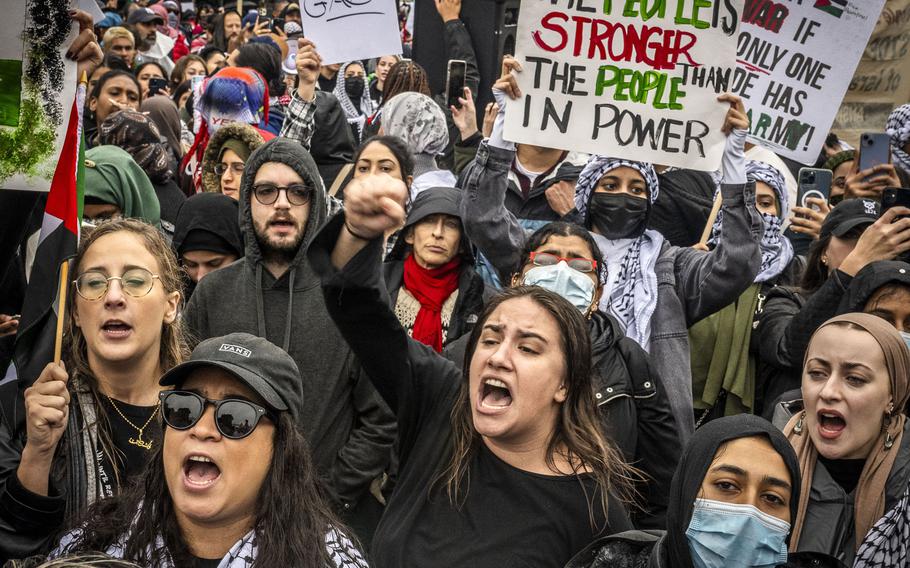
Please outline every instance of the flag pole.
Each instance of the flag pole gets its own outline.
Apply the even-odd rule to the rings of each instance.
[[[63,332],[68,286],[68,278],[69,260],[64,260],[60,266],[59,291],[59,297],[54,349],[54,363],[59,365],[61,359]]]
[[[699,245],[706,246],[710,238],[712,229],[715,221],[721,208],[722,202],[722,196],[719,190],[715,198],[712,209],[710,213],[701,237],[698,243]]]

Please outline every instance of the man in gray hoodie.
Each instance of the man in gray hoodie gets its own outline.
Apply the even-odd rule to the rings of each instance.
[[[318,170],[309,153],[297,142],[279,136],[255,150],[248,159],[240,189],[239,218],[245,241],[245,256],[228,267],[208,275],[198,285],[186,309],[185,320],[199,340],[235,332],[247,332],[265,338],[286,350],[298,364],[303,382],[304,411],[300,425],[309,442],[317,467],[325,480],[340,511],[355,529],[359,519],[349,516],[359,503],[370,503],[369,485],[385,469],[395,434],[395,418],[378,396],[326,311],[319,279],[312,271],[305,253],[306,245],[326,220],[326,195]]]

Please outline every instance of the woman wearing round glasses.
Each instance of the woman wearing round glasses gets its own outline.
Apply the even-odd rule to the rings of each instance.
[[[76,529],[64,536],[54,555],[97,550],[150,567],[209,566],[235,568],[253,566],[287,566],[365,568],[367,564],[345,533],[322,497],[305,439],[297,427],[303,411],[302,385],[296,364],[286,352],[264,339],[242,332],[205,340],[196,347],[189,361],[164,374],[159,384],[175,389],[160,392],[161,413],[165,426],[161,451],[151,460],[140,483],[117,498],[97,503]]]
[[[186,355],[184,336],[177,314],[181,295],[180,270],[168,244],[156,228],[134,219],[123,219],[102,224],[83,239],[72,269],[75,276],[65,318],[64,365],[49,364],[25,394],[25,427],[13,434],[0,429],[0,547],[0,556],[16,558],[46,550],[49,540],[66,521],[96,501],[119,494],[134,475],[140,472],[161,443],[161,421],[158,409],[159,377],[166,370],[180,363]]]

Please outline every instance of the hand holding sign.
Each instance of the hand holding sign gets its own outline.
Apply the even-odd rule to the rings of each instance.
[[[501,74],[493,86],[494,91],[498,90],[504,93],[513,100],[515,100],[521,97],[521,92],[518,86],[517,80],[513,72],[522,72],[522,65],[514,58],[510,55],[505,55],[502,63]]]
[[[82,75],[88,76],[102,63],[103,54],[93,30],[93,22],[91,17],[87,12],[80,10],[74,10],[70,12],[70,17],[79,24],[79,34],[70,45],[67,51],[67,57],[78,62],[77,73],[77,80],[81,80]]]

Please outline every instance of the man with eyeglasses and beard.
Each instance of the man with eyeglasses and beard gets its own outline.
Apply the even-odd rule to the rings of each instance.
[[[240,188],[240,220],[245,242],[245,259],[206,276],[197,286],[186,310],[186,322],[200,340],[242,331],[265,338],[289,352],[301,371],[304,407],[299,424],[309,442],[318,471],[327,481],[336,508],[362,539],[368,537],[381,511],[369,492],[370,483],[384,471],[395,433],[394,418],[379,398],[326,311],[318,276],[313,272],[306,257],[305,245],[324,223],[326,216],[326,193],[312,156],[299,143],[279,136],[253,151],[246,163]]]

